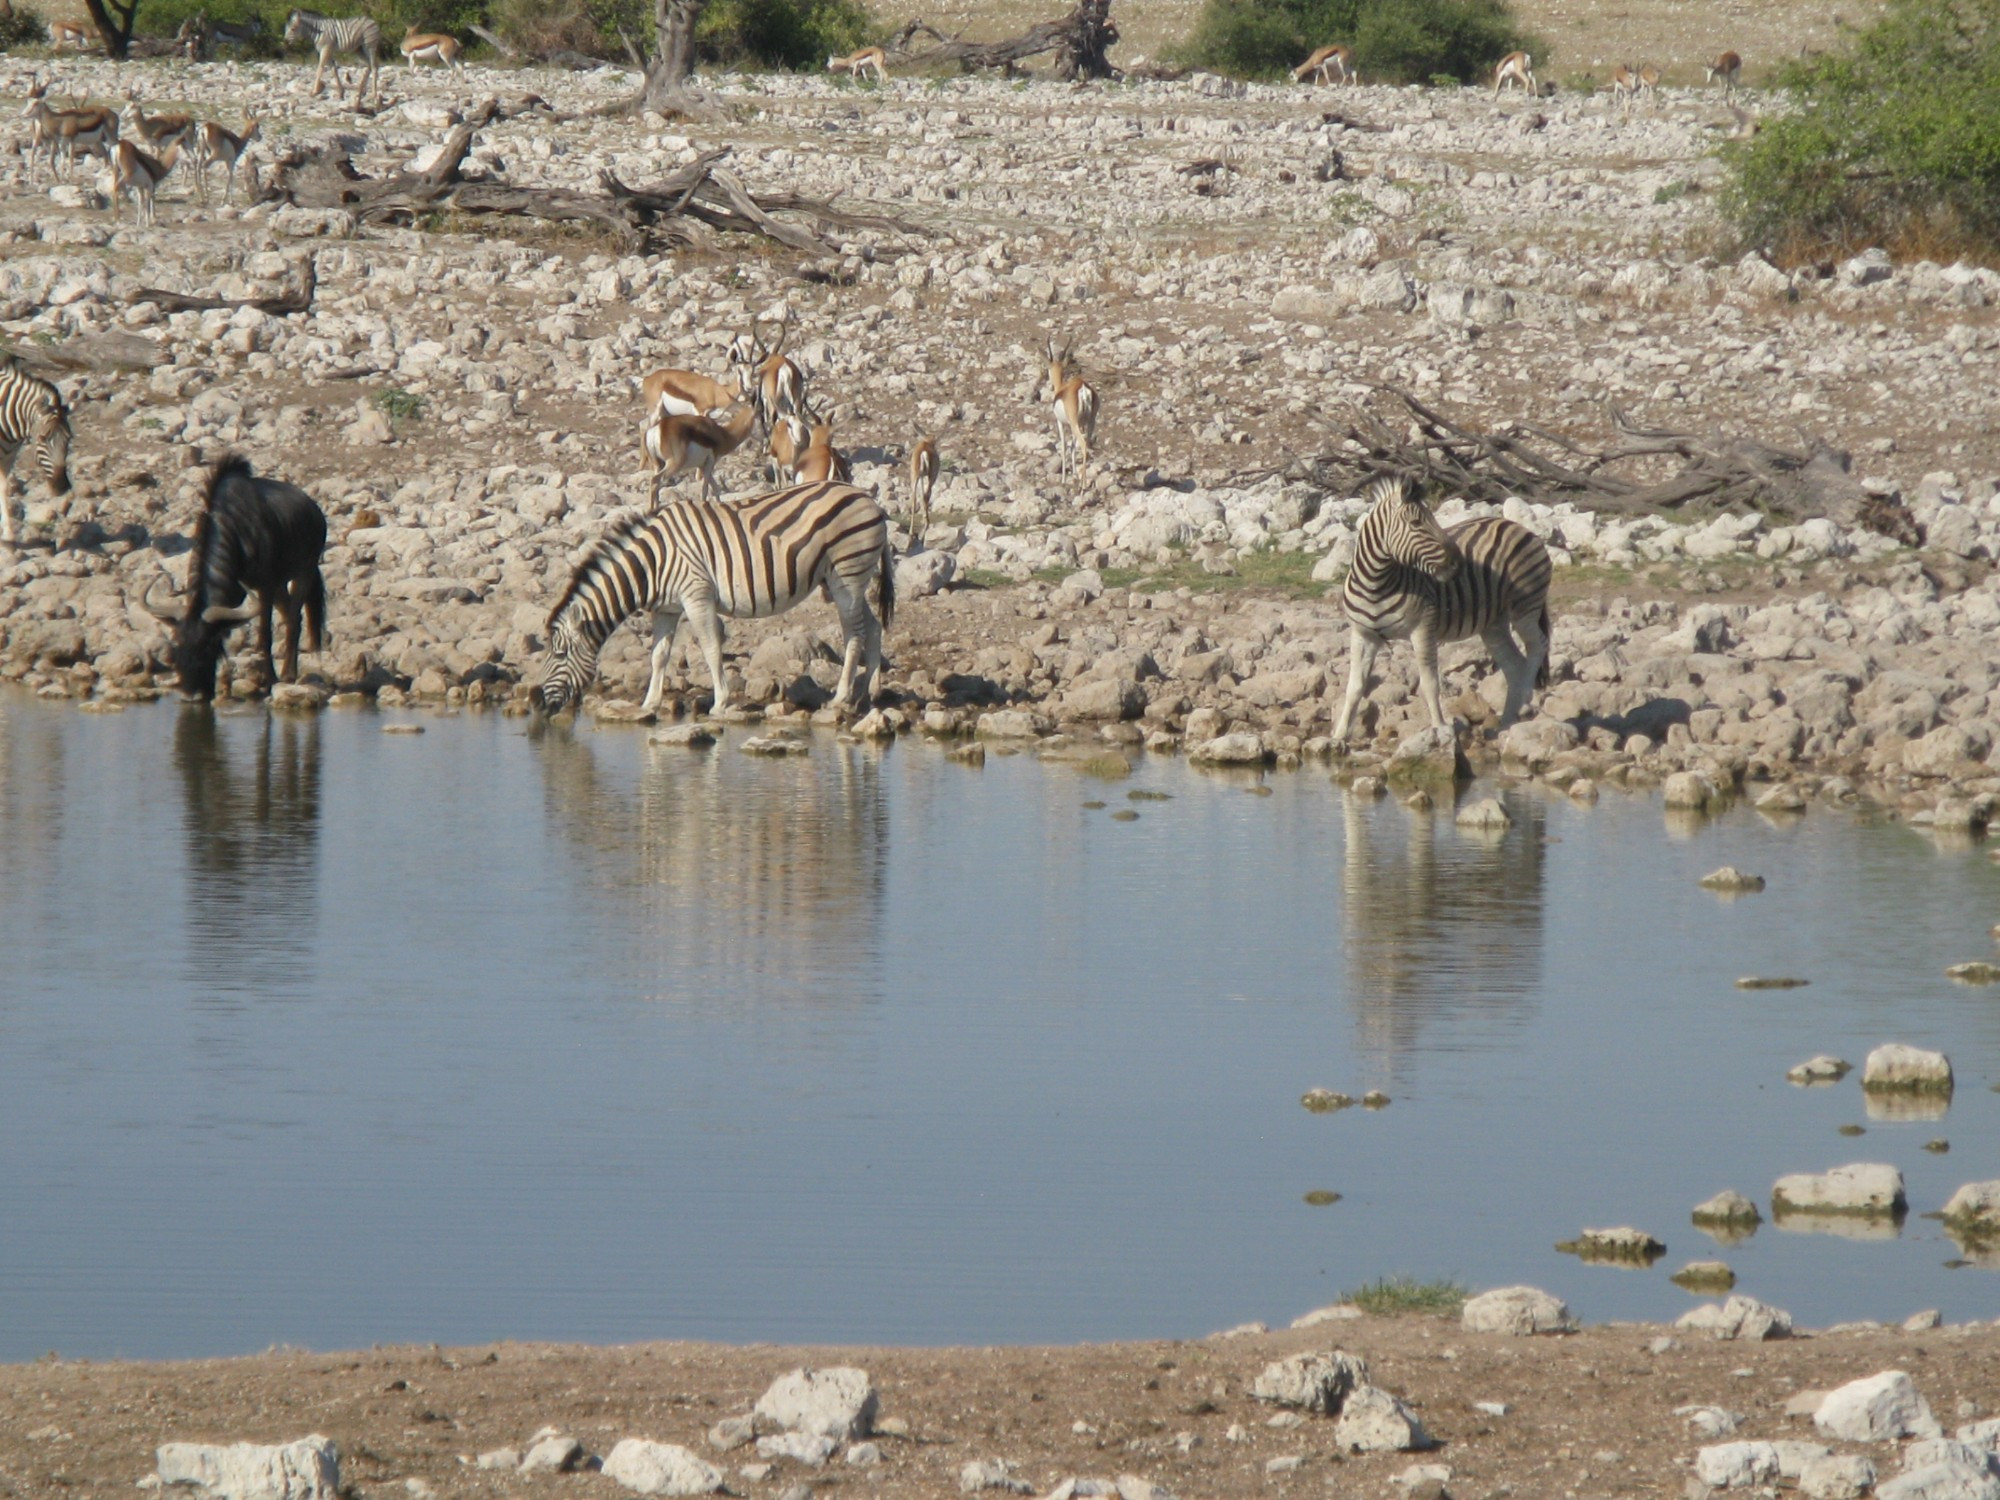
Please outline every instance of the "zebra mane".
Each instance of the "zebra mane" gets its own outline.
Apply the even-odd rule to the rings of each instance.
[[[584,557],[574,568],[570,580],[548,616],[545,628],[551,629],[567,607],[577,596],[583,583],[593,574],[598,565],[614,555],[649,519],[648,512],[633,507],[624,515],[614,520],[607,530],[598,537]]]
[[[1389,499],[1402,499],[1410,493],[1410,481],[1402,475],[1382,475],[1370,482],[1362,496],[1371,509]]]

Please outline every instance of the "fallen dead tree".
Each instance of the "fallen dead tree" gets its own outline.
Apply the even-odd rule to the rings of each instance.
[[[956,62],[966,72],[997,69],[1012,77],[1018,64],[1031,57],[1054,53],[1053,75],[1062,80],[1117,79],[1123,76],[1108,60],[1106,53],[1120,38],[1116,26],[1109,19],[1110,0],[1081,0],[1068,16],[1039,23],[1017,37],[997,42],[970,42],[943,33],[921,20],[910,20],[888,44],[917,64]],[[929,37],[935,45],[923,52],[909,52],[909,45],[919,36]]]
[[[316,295],[317,281],[316,259],[309,257],[303,263],[296,288],[275,296],[243,298],[185,294],[157,288],[142,288],[130,294],[127,299],[130,304],[153,303],[169,313],[250,307],[272,316],[283,316],[309,311]]]
[[[512,185],[491,177],[465,175],[465,161],[477,132],[507,114],[497,100],[489,100],[454,126],[428,165],[374,179],[357,173],[346,150],[333,145],[295,146],[277,161],[263,197],[301,207],[344,210],[360,222],[410,222],[431,214],[495,215],[597,225],[626,248],[639,248],[649,236],[672,243],[710,243],[718,232],[760,235],[801,251],[820,252],[830,248],[830,234],[864,228],[917,234],[917,227],[889,216],[856,213],[794,193],[756,197],[724,163],[729,148],[710,150],[658,183],[630,188],[608,170],[599,173],[600,192]]]
[[[1448,417],[1398,386],[1376,383],[1342,420],[1316,418],[1340,439],[1334,448],[1289,464],[1283,472],[1352,495],[1370,478],[1387,473],[1407,475],[1438,491],[1496,505],[1510,497],[1550,504],[1567,501],[1592,510],[1649,513],[1696,507],[1761,511],[1791,523],[1822,516],[1844,526],[1862,525],[1915,546],[1922,538],[1903,506],[1870,495],[1851,474],[1849,454],[1813,439],[1796,451],[1721,431],[1700,434],[1638,425],[1625,411],[1606,405],[1613,440],[1598,446],[1519,418],[1486,432]]]

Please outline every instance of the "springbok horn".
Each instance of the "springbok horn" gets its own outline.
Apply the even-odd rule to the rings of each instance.
[[[156,578],[142,596],[141,605],[149,614],[166,623],[175,623],[179,617],[176,613],[162,608],[153,602],[152,593],[162,580]]]
[[[258,613],[259,606],[253,593],[239,606],[212,605],[203,610],[202,619],[210,623],[231,623],[247,621]]]

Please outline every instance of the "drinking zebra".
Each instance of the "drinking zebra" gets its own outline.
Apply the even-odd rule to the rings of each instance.
[[[1341,596],[1351,626],[1350,673],[1346,696],[1331,733],[1336,742],[1344,740],[1377,651],[1387,640],[1409,638],[1416,653],[1421,697],[1434,727],[1448,724],[1439,697],[1437,645],[1478,634],[1505,675],[1508,688],[1503,728],[1523,712],[1535,688],[1546,685],[1549,624],[1546,599],[1553,566],[1545,545],[1524,526],[1498,517],[1477,518],[1444,530],[1410,481],[1395,477],[1375,480],[1365,494],[1372,506],[1359,527],[1353,564]]]
[[[0,543],[11,544],[16,540],[10,475],[29,443],[35,444],[41,470],[55,496],[66,495],[70,489],[66,458],[72,437],[68,410],[56,385],[26,372],[12,356],[0,357]]]
[[[595,678],[601,646],[625,619],[643,610],[652,617],[651,675],[643,706],[657,708],[677,627],[685,616],[703,650],[712,682],[714,713],[728,707],[728,687],[723,673],[721,616],[768,617],[783,613],[824,587],[839,613],[845,640],[844,662],[833,704],[844,705],[858,692],[865,703],[880,670],[882,629],[894,620],[894,577],[887,519],[869,492],[841,483],[817,481],[734,502],[687,500],[613,526],[579,565],[549,618],[550,660],[534,699],[551,715],[577,702]],[[878,581],[880,621],[865,597],[871,576]]]
[[[326,68],[339,57],[354,54],[360,58],[364,70],[354,97],[358,106],[365,91],[372,87],[379,104],[378,56],[382,38],[378,22],[366,16],[330,18],[312,10],[298,9],[290,13],[284,35],[286,44],[305,44],[317,50],[318,64],[311,92],[314,97],[321,95]],[[336,89],[339,84],[336,64]]]

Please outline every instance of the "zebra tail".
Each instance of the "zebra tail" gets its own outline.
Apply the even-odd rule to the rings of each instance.
[[[1552,640],[1550,616],[1545,602],[1539,615],[1539,625],[1543,636],[1544,648],[1542,660],[1539,666],[1535,685],[1537,689],[1546,689],[1550,680],[1550,660],[1552,653]]]
[[[879,559],[879,613],[882,625],[885,630],[893,623],[895,604],[895,553],[892,541],[885,536]]]

